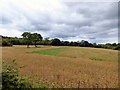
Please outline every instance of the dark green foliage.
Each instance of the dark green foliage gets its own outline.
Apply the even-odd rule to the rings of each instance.
[[[52,40],[51,45],[56,46],[60,46],[61,45],[61,41],[57,38],[56,38]]]
[[[14,66],[12,66],[15,65],[15,60],[13,60],[13,64],[14,65],[10,64],[12,65],[8,65],[3,67],[2,76],[2,89],[5,90],[13,89],[17,88],[21,89],[19,88],[32,88],[32,85],[23,78],[19,76],[18,72],[18,68],[17,70]]]
[[[87,41],[82,40],[79,45],[79,46],[88,47],[89,47],[89,42]]]
[[[26,42],[27,46],[28,49],[29,47],[29,46],[32,41],[32,34],[29,32],[24,32],[22,35],[25,42]]]
[[[120,46],[119,42],[118,44],[116,43],[111,44],[111,43],[102,44],[98,44],[94,43],[93,44],[88,42],[89,41],[82,40],[81,42],[79,41],[75,42],[77,41],[72,42],[74,41],[68,42],[70,41],[62,41],[57,38],[51,40],[48,38],[43,39],[41,35],[37,33],[34,33],[32,34],[28,32],[25,32],[22,34],[23,38],[11,37],[6,37],[2,36],[2,45],[5,46],[20,45],[27,45],[28,48],[30,44],[31,45],[35,45],[36,48],[38,44],[39,45],[46,45],[61,46],[74,46],[87,47],[102,48],[108,49],[119,50]]]
[[[25,45],[26,43],[24,39],[23,38],[11,37],[6,37],[2,36],[2,41],[1,39],[2,43],[2,46],[6,46],[19,45]]]
[[[3,39],[2,42],[2,46],[12,46],[13,45],[9,40],[5,39]]]
[[[42,36],[40,34],[36,33],[31,34],[30,32],[24,32],[22,35],[25,42],[26,42],[27,46],[28,49],[30,47],[28,46],[34,43],[35,47],[37,47],[36,44],[37,46],[37,42],[42,40]]]
[[[48,39],[50,38],[46,38],[40,42],[42,43],[40,44],[45,45],[50,45],[52,41],[50,40]]]
[[[33,33],[32,35],[31,33],[31,38],[34,43],[35,47],[38,47],[36,46],[37,42],[42,40],[42,36],[41,35],[37,33]]]
[[[11,43],[14,45],[26,45],[26,43],[24,39],[23,38],[19,38],[15,37],[16,38],[12,38]]]
[[[61,42],[63,46],[69,46],[70,45],[69,41],[63,41]]]
[[[14,90],[12,89],[17,90],[18,89],[23,90],[27,90],[25,89],[30,90],[34,89],[32,88],[37,88],[42,89],[40,88],[45,89],[47,88],[47,86],[43,84],[44,85],[40,84],[38,84],[36,85],[38,86],[34,85],[26,79],[22,77],[20,77],[18,70],[18,68],[14,59],[13,62],[9,65],[5,65],[3,66],[2,75],[2,90]]]
[[[94,45],[93,46],[93,47],[98,48],[103,48],[108,49],[119,50],[120,46],[118,42],[118,44],[114,43],[112,44],[109,43],[105,44],[100,44],[96,45],[98,44]]]

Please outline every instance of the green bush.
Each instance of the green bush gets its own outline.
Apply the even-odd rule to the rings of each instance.
[[[16,66],[15,68],[16,64],[14,59],[12,63],[10,64],[12,65],[9,65],[3,66],[2,77],[2,90],[8,90],[13,89],[11,90],[16,89],[14,90],[18,89],[22,90],[20,89],[24,90],[22,89],[26,90],[27,89],[31,90],[36,87],[34,86],[36,85],[34,85],[29,82],[28,81],[28,80],[24,78],[19,76],[18,69]],[[37,88],[41,88],[46,89],[46,86],[41,85],[37,85]]]
[[[14,65],[7,65],[9,66],[5,66],[3,67],[2,76],[2,89],[5,90],[19,88],[32,88],[32,85],[23,78],[18,75],[18,70],[17,69],[12,66]],[[13,64],[15,62],[13,59]]]
[[[111,49],[115,50],[120,50],[120,47],[118,46],[116,46]]]
[[[3,39],[2,42],[2,46],[12,46],[13,45],[10,41],[6,40]]]

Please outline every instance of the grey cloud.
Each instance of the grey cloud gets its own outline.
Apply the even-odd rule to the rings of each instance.
[[[79,40],[83,39],[88,40],[92,42],[104,42],[108,40],[109,41],[114,39],[109,39],[109,37],[112,38],[116,38],[117,30],[117,3],[99,3],[91,2],[93,3],[87,2],[82,3],[74,2],[62,2],[61,5],[62,10],[58,11],[49,12],[45,11],[42,12],[38,10],[39,11],[32,10],[26,7],[23,8],[23,7],[18,6],[13,3],[8,4],[8,6],[6,6],[6,11],[4,12],[0,10],[1,14],[0,17],[2,17],[2,23],[0,23],[2,29],[3,28],[10,29],[14,29],[18,30],[22,32],[27,31],[33,32],[36,31],[40,32],[46,37],[50,37],[52,38],[57,37],[63,39],[63,40],[66,39],[68,40],[73,38],[75,41],[75,39]]]
[[[0,24],[7,24],[12,22],[13,21],[8,18],[9,17],[2,16]]]

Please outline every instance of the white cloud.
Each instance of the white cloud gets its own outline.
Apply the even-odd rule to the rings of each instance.
[[[21,36],[23,32],[21,32],[15,29],[11,29],[9,32],[9,29],[0,28],[0,34],[4,36],[19,37],[21,37]]]
[[[1,20],[0,25],[0,34],[3,35],[12,36],[16,36],[21,37],[21,34],[26,31],[32,32],[36,32],[40,33],[44,37],[49,37],[54,38],[56,37],[61,39],[62,40],[67,40],[71,41],[72,40],[76,41],[81,40],[87,40],[91,42],[103,43],[106,42],[117,42],[117,32],[118,34],[117,27],[117,20],[118,10],[117,12],[118,7],[118,3],[113,2],[113,0],[110,0],[110,2],[99,2],[99,3],[95,0],[96,1],[92,2],[94,0],[90,0],[90,2],[83,2],[76,0],[74,2],[66,0],[0,0],[0,16]]]

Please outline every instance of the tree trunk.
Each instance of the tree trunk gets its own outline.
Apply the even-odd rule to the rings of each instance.
[[[27,43],[27,48],[29,48],[29,43]]]
[[[36,42],[35,40],[35,47],[37,47]]]
[[[29,48],[29,45],[27,43],[27,48]]]

